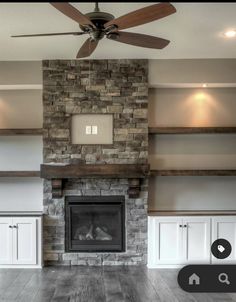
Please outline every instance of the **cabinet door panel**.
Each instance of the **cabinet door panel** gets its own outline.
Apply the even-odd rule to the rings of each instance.
[[[8,218],[8,217],[5,218],[1,217],[0,220],[0,264],[12,264],[12,231],[11,227],[12,223],[12,218]]]
[[[178,264],[182,262],[181,252],[182,248],[182,228],[179,226],[182,225],[182,219],[176,218],[166,217],[164,218],[155,218],[155,232],[154,239],[155,243],[152,245],[156,248],[152,251],[152,256],[154,260],[153,263],[156,264]]]
[[[184,244],[184,256],[186,263],[190,264],[201,263],[210,263],[210,231],[211,233],[210,224],[211,221],[209,217],[188,217],[183,220]]]
[[[212,239],[212,244],[215,240],[220,239],[225,239],[229,241],[232,247],[232,251],[230,256],[228,258],[224,259],[219,259],[215,258],[212,254],[212,263],[223,264],[236,264],[236,216],[232,216],[228,217],[227,216],[221,217],[214,217],[212,220],[212,225],[213,229],[212,230],[213,234]]]
[[[36,244],[37,240],[36,225],[36,219],[34,218],[14,218],[13,221],[13,225],[15,226],[13,229],[13,264],[36,264]]]

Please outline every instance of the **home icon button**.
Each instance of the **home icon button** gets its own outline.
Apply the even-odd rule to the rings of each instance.
[[[189,285],[200,285],[200,278],[197,274],[193,273],[189,278]]]

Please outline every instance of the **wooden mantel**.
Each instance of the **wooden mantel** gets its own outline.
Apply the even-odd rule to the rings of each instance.
[[[41,164],[41,178],[50,179],[52,180],[52,194],[53,198],[58,198],[62,197],[63,183],[63,179],[80,178],[124,178],[129,179],[129,187],[128,194],[130,198],[138,198],[141,188],[140,180],[149,176],[149,171],[150,169],[148,164],[108,164],[71,164],[66,165],[46,164]]]

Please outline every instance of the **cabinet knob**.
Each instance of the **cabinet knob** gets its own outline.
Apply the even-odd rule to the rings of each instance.
[[[184,228],[187,228],[187,225],[185,223]]]
[[[9,228],[13,228],[13,226],[9,225]]]
[[[17,228],[16,224],[15,226],[14,224],[13,228]]]
[[[179,225],[179,227],[184,227],[181,225]]]

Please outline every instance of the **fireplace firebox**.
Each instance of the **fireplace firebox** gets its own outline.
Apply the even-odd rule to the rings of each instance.
[[[67,196],[65,200],[66,204],[65,212],[66,218],[65,240],[66,252],[121,252],[125,250],[125,200],[124,196]]]

